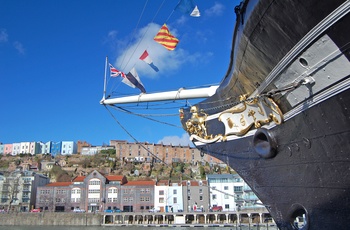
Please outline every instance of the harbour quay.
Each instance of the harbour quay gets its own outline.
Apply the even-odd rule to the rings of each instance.
[[[0,213],[0,225],[5,226],[145,226],[153,227],[156,226],[194,226],[192,227],[207,226],[228,227],[244,225],[248,225],[275,226],[275,224],[271,219],[270,214],[263,209],[247,212],[187,212],[179,213],[159,212],[155,213],[141,212],[102,213],[77,213],[51,212],[29,213]]]
[[[252,225],[258,224],[263,225],[269,224],[274,225],[270,215],[265,208],[264,208],[241,212],[230,212],[226,211],[216,212],[178,212],[174,213],[164,212],[148,213],[144,212],[124,213],[103,213],[102,226],[117,225],[132,225],[155,226],[170,226],[174,225],[176,226],[180,225],[185,226],[212,226],[216,225],[221,226],[234,226],[243,224]]]

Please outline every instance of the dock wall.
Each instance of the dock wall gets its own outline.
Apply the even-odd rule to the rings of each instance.
[[[62,225],[71,226],[101,226],[102,220],[103,217],[99,214],[85,213],[55,213],[44,212],[40,213],[0,213],[0,225],[7,226],[30,226],[34,225],[51,226],[64,226]]]

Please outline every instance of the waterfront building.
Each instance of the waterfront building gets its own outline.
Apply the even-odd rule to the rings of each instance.
[[[51,147],[52,141],[49,141],[45,143],[41,142],[39,142],[40,148],[40,149],[39,153],[44,154],[50,154],[51,152]]]
[[[201,180],[197,181],[191,180],[187,180],[189,181],[182,181],[183,189],[184,206],[185,210],[189,212],[194,211],[208,211],[209,209],[209,189],[208,184],[206,180]]]
[[[163,162],[167,164],[175,163],[179,162],[195,164],[198,162],[204,164],[207,162],[210,164],[218,164],[222,162],[216,158],[206,154],[202,154],[198,149],[188,146],[176,146],[159,144],[147,143],[149,142],[141,143],[130,143],[124,140],[110,140],[110,146],[114,146],[116,151],[116,157],[123,161],[132,161],[149,162],[154,161],[159,163]]]
[[[122,210],[130,212],[146,212],[153,207],[154,203],[154,191],[155,181],[144,181],[129,181],[121,186],[120,206]],[[110,206],[107,207],[110,208]]]
[[[115,149],[114,148],[116,147],[112,146],[83,146],[80,151],[81,155],[94,155],[99,153],[103,150]]]
[[[87,147],[91,146],[91,144],[85,141],[82,141],[78,140],[77,143],[77,151],[78,155],[80,153],[82,153],[82,147]]]
[[[20,154],[21,148],[21,143],[13,143],[11,155],[15,156]]]
[[[61,153],[62,142],[52,142],[51,145],[50,153],[54,156],[62,154]]]
[[[76,154],[77,152],[77,144],[73,141],[62,141],[61,146],[61,155],[69,155]]]
[[[244,181],[238,174],[213,174],[207,175],[207,179],[210,189],[210,202],[211,208],[217,206],[221,206],[223,209],[223,211],[239,211],[243,209],[256,208],[261,208],[261,206],[257,204],[259,200],[249,187]]]
[[[32,154],[30,155],[35,155],[41,153],[40,144],[39,142],[30,142],[29,147],[29,151],[28,153]]]
[[[20,145],[20,154],[27,154],[29,153],[30,143],[31,142],[21,142]]]
[[[182,187],[182,183],[168,180],[160,180],[155,184],[154,195],[154,206],[155,210],[159,210],[161,212],[178,212],[183,210],[184,208],[183,196]]]
[[[9,173],[4,173],[0,178],[0,195],[1,199],[0,206],[5,208],[6,210],[20,212],[27,212],[33,208],[36,202],[37,188],[41,186],[45,185],[49,183],[49,178],[41,174],[36,173],[31,171],[16,171]]]
[[[105,176],[97,171],[95,170],[86,176],[79,176],[75,178],[70,182],[60,183],[52,183],[38,188],[36,207],[43,210],[56,211],[70,211],[76,208],[82,209],[91,212],[102,211],[109,207],[114,208],[119,208],[121,204],[120,201],[120,197],[121,185],[125,184],[127,181],[126,177],[121,175],[113,175]]]
[[[40,162],[41,166],[40,167],[42,171],[47,172],[51,171],[53,167],[56,163],[55,161],[42,161]]]
[[[3,154],[5,155],[9,155],[12,154],[13,150],[13,144],[4,144],[4,150]]]

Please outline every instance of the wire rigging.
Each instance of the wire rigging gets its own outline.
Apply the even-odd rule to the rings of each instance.
[[[117,110],[125,112],[129,114],[141,117],[152,121],[167,125],[178,128],[182,128],[182,127],[172,124],[165,122],[160,121],[155,119],[150,118],[141,114],[134,113],[128,110],[121,107],[120,107],[113,105],[109,105],[113,108],[117,109]]]
[[[134,140],[136,144],[138,144],[150,154],[157,159],[166,165],[168,164],[165,162],[150,151],[140,142],[121,124],[116,118],[112,112],[108,109],[106,105],[104,106],[112,117],[117,123],[124,131],[125,132]]]

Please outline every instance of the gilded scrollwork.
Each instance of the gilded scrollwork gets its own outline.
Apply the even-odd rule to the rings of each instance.
[[[208,114],[194,106],[191,107],[190,111],[192,114],[190,119],[185,122],[185,129],[190,135],[191,140],[195,139],[198,141],[205,143],[212,143],[220,140],[225,141],[229,135],[244,136],[252,127],[259,128],[263,125],[272,122],[276,124],[281,124],[283,116],[282,113],[275,102],[271,98],[263,97],[258,97],[248,100],[247,99],[247,95],[242,95],[240,98],[241,103],[231,108],[226,110],[218,115],[218,120],[224,124],[225,128],[225,133],[209,134],[206,125],[208,117]],[[183,111],[180,111],[180,116],[183,120]]]

